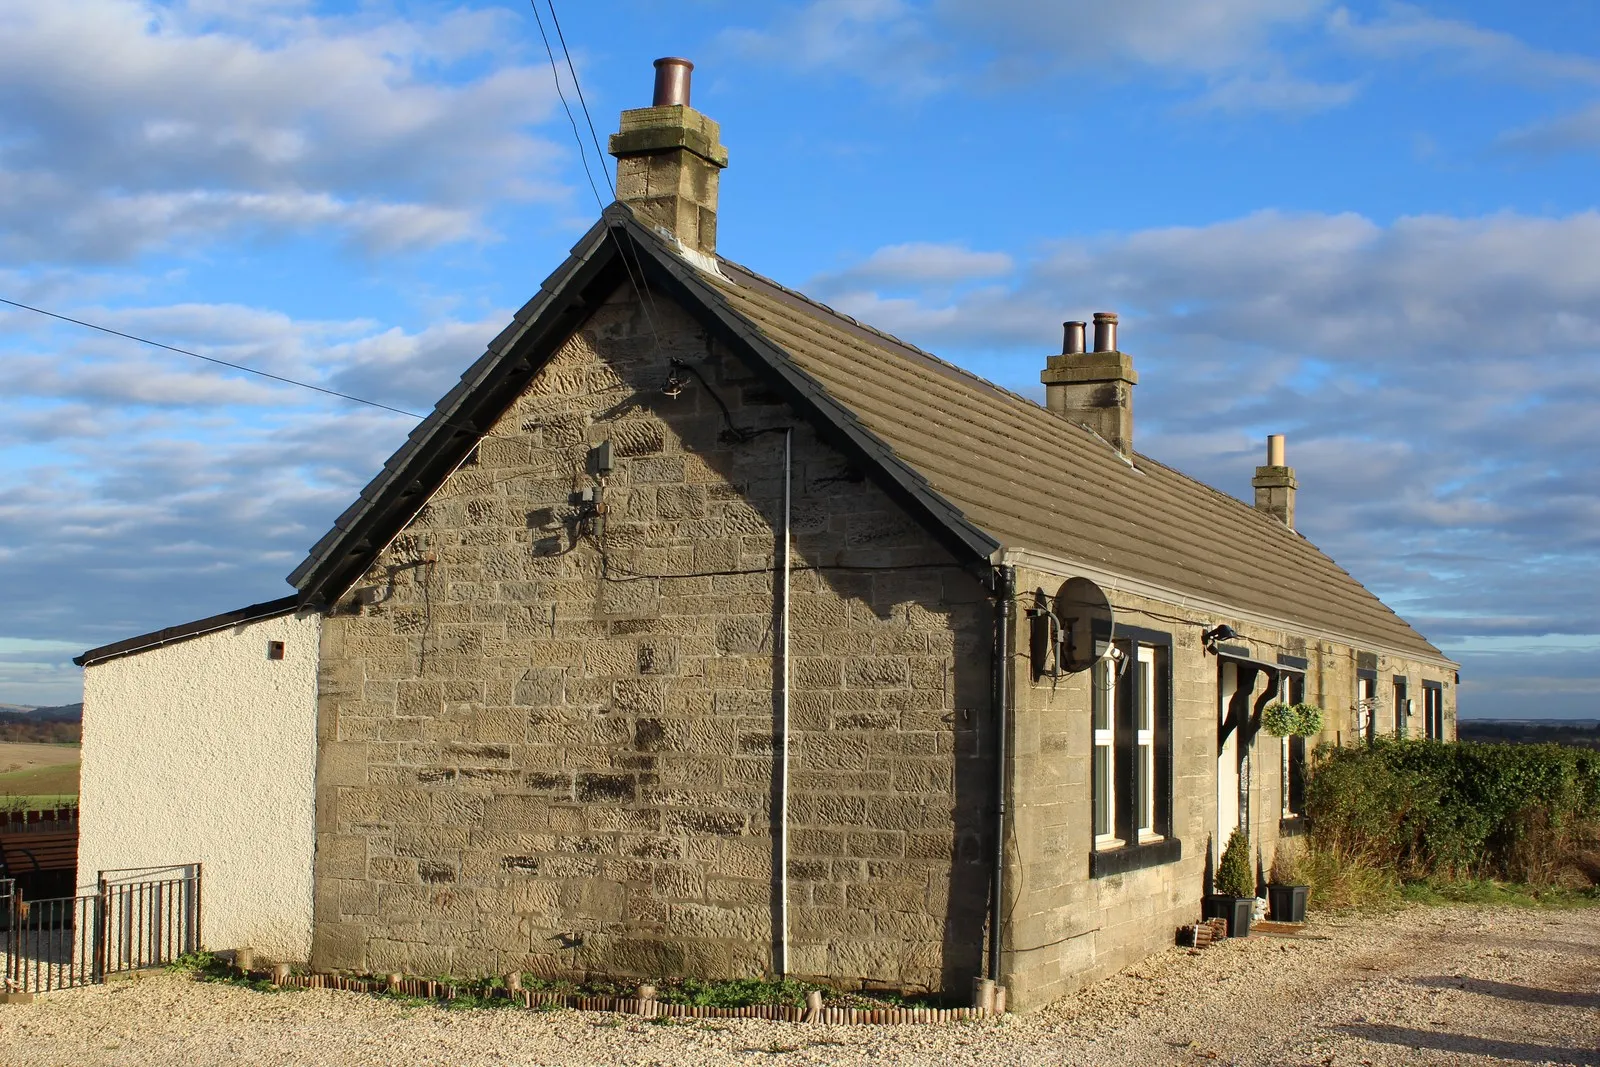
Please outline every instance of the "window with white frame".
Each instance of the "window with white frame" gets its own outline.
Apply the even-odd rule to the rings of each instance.
[[[1281,738],[1281,816],[1292,819],[1302,813],[1306,755],[1306,738],[1298,736]],[[1285,670],[1280,676],[1277,699],[1292,706],[1305,700],[1305,675]]]
[[[1156,715],[1156,651],[1153,646],[1140,644],[1137,648],[1137,658],[1135,662],[1133,764],[1134,802],[1136,838],[1142,842],[1161,837],[1155,828],[1156,792],[1155,723]]]
[[[1119,629],[1114,653],[1101,661],[1092,671],[1092,742],[1091,789],[1094,859],[1090,869],[1096,876],[1178,859],[1181,845],[1171,834],[1172,784],[1172,719],[1170,685],[1171,635],[1131,627]]]
[[[1117,660],[1107,657],[1097,663],[1092,671],[1093,785],[1094,790],[1093,801],[1094,834],[1096,847],[1120,844],[1115,831],[1116,794],[1115,775]]]

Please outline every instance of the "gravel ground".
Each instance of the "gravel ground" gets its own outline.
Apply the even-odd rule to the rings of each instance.
[[[712,1021],[654,1025],[627,1016],[503,1010],[455,1012],[330,991],[259,993],[162,974],[40,997],[33,1005],[0,1005],[0,1063],[7,1065],[182,1065],[284,1063],[366,1065],[813,1064],[1179,1064],[1306,1065],[1547,1063],[1600,1065],[1600,909],[1554,912],[1507,909],[1414,907],[1377,916],[1324,918],[1296,937],[1257,936],[1196,952],[1174,949],[1037,1013],[988,1022],[916,1027],[839,1027]]]

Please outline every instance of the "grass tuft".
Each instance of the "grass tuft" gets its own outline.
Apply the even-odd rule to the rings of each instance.
[[[294,987],[280,987],[265,979],[254,979],[240,973],[227,962],[209,951],[202,951],[181,955],[165,969],[172,973],[183,974],[196,981],[230,985],[262,992],[276,993],[289,991]]]

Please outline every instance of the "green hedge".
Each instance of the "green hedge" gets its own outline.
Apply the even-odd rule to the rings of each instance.
[[[1554,745],[1457,744],[1428,741],[1379,741],[1355,747],[1319,749],[1306,783],[1306,806],[1317,847],[1362,858],[1409,878],[1436,876],[1492,878],[1540,883],[1575,872],[1593,877],[1600,834],[1600,752]]]

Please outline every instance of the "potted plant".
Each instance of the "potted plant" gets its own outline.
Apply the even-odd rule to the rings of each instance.
[[[1297,857],[1292,850],[1281,846],[1274,856],[1267,889],[1271,919],[1276,922],[1304,923],[1310,888],[1306,883]]]
[[[1255,879],[1251,858],[1249,837],[1243,829],[1234,829],[1224,850],[1216,872],[1214,883],[1216,892],[1204,899],[1204,917],[1209,918],[1221,917],[1227,919],[1230,938],[1248,936],[1256,900],[1255,891]]]

